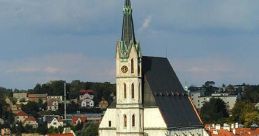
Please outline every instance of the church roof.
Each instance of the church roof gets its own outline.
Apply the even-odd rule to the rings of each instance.
[[[168,128],[172,128],[178,129],[176,128],[195,127],[202,127],[202,123],[197,113],[188,96],[185,92],[179,80],[170,63],[167,58],[153,57],[146,57],[146,56],[142,58],[143,65],[142,63],[143,69],[143,80],[144,106],[145,108],[152,107],[158,107],[166,123]]]
[[[192,128],[199,128],[203,126],[198,114],[197,113],[188,96],[185,92],[179,80],[170,63],[167,58],[156,57],[152,57],[142,56],[143,78],[143,102],[144,108],[148,108],[157,107],[159,108],[162,115],[166,124],[169,129]],[[114,101],[110,106],[110,108],[116,108],[116,102]]]

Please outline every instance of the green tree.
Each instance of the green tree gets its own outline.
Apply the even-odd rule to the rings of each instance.
[[[253,112],[255,109],[252,103],[248,102],[241,101],[237,101],[231,112],[232,112],[231,121],[235,122],[244,123],[245,115],[246,113]]]
[[[94,123],[91,123],[87,124],[85,128],[81,131],[81,135],[84,136],[97,136],[98,134],[98,124]]]
[[[244,117],[245,117],[244,122],[245,127],[249,127],[254,123],[258,124],[259,122],[259,112],[255,111],[247,113],[246,113]]]
[[[205,103],[201,109],[201,116],[204,122],[207,123],[213,123],[211,122],[216,123],[214,122],[218,123],[219,123],[225,119],[229,116],[228,113],[226,106],[226,105],[223,100],[214,98],[213,98],[211,99],[210,100],[210,101]]]

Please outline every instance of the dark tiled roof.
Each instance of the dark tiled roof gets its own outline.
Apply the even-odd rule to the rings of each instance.
[[[161,113],[167,125],[167,127],[172,128],[195,127],[202,127],[202,124],[195,110],[188,97],[185,93],[183,88],[179,80],[170,63],[167,58],[151,57],[143,57],[142,59],[143,73],[144,77],[143,81],[144,85],[144,105],[147,109],[147,107],[155,106],[159,107]]]
[[[179,80],[170,63],[167,58],[152,57],[148,57],[144,56],[142,57],[143,77],[143,104],[145,108],[158,107],[169,129],[192,128],[199,128],[204,127],[195,109],[184,90]],[[116,102],[114,101],[109,108],[116,108]]]

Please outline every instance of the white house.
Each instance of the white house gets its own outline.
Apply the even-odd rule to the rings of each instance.
[[[20,111],[16,113],[15,117],[15,121],[18,122],[24,122],[25,120],[26,119],[30,116],[26,113],[22,111]]]
[[[47,116],[46,119],[47,123],[47,127],[50,128],[52,127],[55,128],[63,127],[64,124],[62,119],[59,117],[51,116]]]
[[[63,96],[47,96],[47,101],[53,99],[58,100],[59,103],[62,103],[63,101]]]
[[[23,126],[27,126],[28,125],[33,127],[34,128],[38,128],[38,124],[36,120],[33,116],[30,116],[24,120],[23,125]]]
[[[50,111],[57,111],[59,107],[59,100],[57,99],[48,99],[47,102],[47,110]]]
[[[121,40],[117,42],[116,53],[116,100],[110,106],[105,113],[103,118],[99,126],[99,136],[186,136],[203,136],[207,133],[204,130],[202,122],[188,96],[185,92],[167,58],[142,56],[140,45],[135,38],[131,4],[129,0],[125,0],[122,33]]]
[[[82,108],[93,108],[94,106],[94,100],[93,102],[94,95],[92,95],[89,93],[84,93],[82,96],[81,94],[79,100],[80,98],[80,104]]]
[[[86,100],[82,100],[81,103],[81,107],[88,108],[93,108],[94,106],[94,101],[90,99],[84,99]]]
[[[225,93],[221,93],[213,94],[210,96],[201,96],[200,92],[198,91],[194,92],[190,92],[190,97],[193,103],[197,109],[201,109],[202,108],[204,103],[207,102],[209,102],[211,98],[218,98],[224,101],[226,105],[228,110],[232,110],[237,100],[237,96],[235,95],[229,95]]]

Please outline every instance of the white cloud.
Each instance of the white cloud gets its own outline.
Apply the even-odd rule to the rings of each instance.
[[[140,32],[144,31],[150,27],[151,20],[152,20],[151,16],[147,16],[144,20],[140,28],[139,29]]]
[[[227,84],[231,83],[235,84],[242,83],[256,83],[255,78],[256,80],[255,74],[256,76],[256,69],[251,68],[247,65],[241,65],[240,62],[235,61],[237,60],[232,60],[228,58],[218,57],[212,58],[214,57],[210,57],[206,58],[194,58],[182,59],[184,58],[173,59],[176,61],[172,62],[172,63],[179,77],[183,84],[186,80],[189,84],[199,85],[203,84],[205,81],[209,81],[211,80],[216,81],[219,85],[224,83]]]
[[[46,82],[50,80],[67,80],[69,81],[77,79],[87,81],[108,81],[113,82],[114,74],[114,68],[112,60],[101,59],[97,58],[90,58],[85,55],[81,54],[53,54],[51,55],[43,56],[36,58],[17,59],[13,61],[0,61],[1,68],[0,69],[0,77],[1,75],[0,83],[6,83],[7,87],[9,82],[15,81],[18,83],[14,86],[9,87],[24,88],[29,86],[33,87],[33,85],[39,82],[40,83]]]

